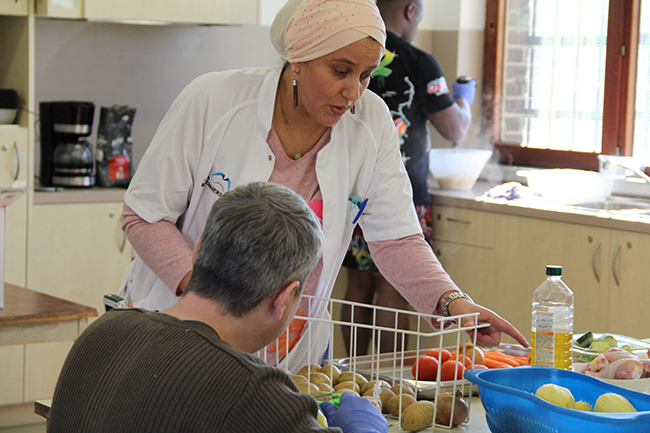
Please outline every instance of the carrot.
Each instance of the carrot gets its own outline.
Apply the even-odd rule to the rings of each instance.
[[[530,361],[530,357],[525,357],[515,356],[513,357],[519,364],[520,365],[529,365]]]
[[[489,359],[508,364],[508,365],[512,367],[516,367],[521,365],[509,355],[494,351],[490,351],[485,353],[486,361],[489,357]]]
[[[486,357],[484,365],[489,368],[512,368],[512,366],[508,364],[501,362],[497,361],[497,360]]]

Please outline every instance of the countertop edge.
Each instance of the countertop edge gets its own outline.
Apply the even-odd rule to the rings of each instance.
[[[53,204],[76,203],[118,202],[124,201],[125,188],[91,188],[89,189],[65,189],[64,191],[46,192],[34,192],[34,204]]]
[[[583,212],[559,205],[555,208],[547,203],[536,206],[530,203],[512,201],[508,202],[488,201],[476,200],[496,184],[485,182],[477,182],[470,191],[457,191],[437,189],[430,189],[433,205],[442,205],[511,215],[587,225],[606,228],[644,233],[650,233],[650,217],[643,221],[614,217],[608,213]]]

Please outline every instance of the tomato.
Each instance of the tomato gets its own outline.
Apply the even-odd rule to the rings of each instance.
[[[465,368],[463,364],[457,361],[450,359],[440,365],[441,381],[447,381],[457,379],[462,379],[464,374]]]
[[[489,369],[486,365],[480,364],[474,364],[473,369]]]
[[[458,360],[461,364],[462,363],[465,368],[468,369],[472,368],[472,361],[469,357],[465,356],[462,356],[462,358]]]
[[[419,358],[418,362],[414,363],[412,367],[412,373],[414,378],[421,380],[431,381],[435,381],[437,377],[437,372],[439,363],[437,359],[433,357],[424,355]]]
[[[452,355],[451,355],[450,351],[449,351],[445,349],[440,350],[438,349],[431,349],[426,352],[426,356],[430,356],[435,358],[439,361],[439,365],[450,359]]]

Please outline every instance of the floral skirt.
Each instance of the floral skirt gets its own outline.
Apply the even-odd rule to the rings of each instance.
[[[377,274],[379,273],[377,268],[372,258],[366,242],[364,238],[362,229],[357,225],[353,233],[347,254],[343,262],[343,266],[361,270],[367,270]],[[431,225],[431,205],[415,206],[426,242],[431,244],[431,234],[432,230]]]

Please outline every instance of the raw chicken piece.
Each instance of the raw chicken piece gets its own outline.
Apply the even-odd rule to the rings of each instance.
[[[620,359],[625,359],[629,358],[638,359],[637,356],[623,349],[617,348],[611,348],[602,353],[605,357],[610,363]]]
[[[606,358],[604,354],[600,354],[589,364],[588,364],[591,370],[594,371],[598,371],[605,367],[610,363],[608,359]]]
[[[644,360],[640,360],[644,363],[644,370],[642,376],[642,378],[645,378],[650,377],[650,359],[642,359]]]
[[[643,373],[645,365],[636,357],[634,358],[622,358],[609,363],[610,364],[603,368],[597,373],[600,373],[600,377],[607,379],[639,379]]]

